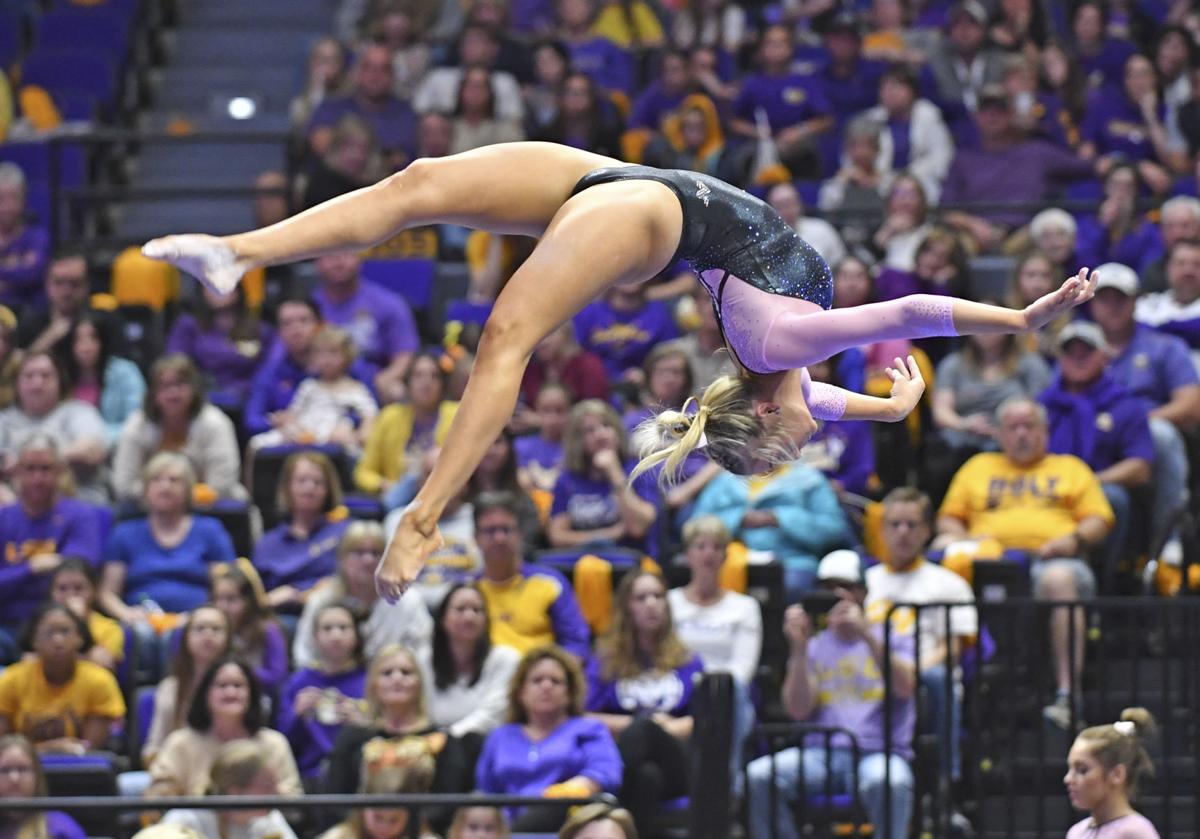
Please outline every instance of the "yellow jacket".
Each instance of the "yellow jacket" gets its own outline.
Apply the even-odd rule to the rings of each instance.
[[[365,446],[365,451],[354,471],[355,485],[363,492],[378,493],[385,482],[394,482],[404,475],[408,467],[405,458],[405,452],[412,434],[414,417],[412,406],[404,404],[392,404],[381,411],[372,427]],[[439,446],[443,444],[458,406],[457,402],[444,401],[439,407],[438,417],[434,432],[435,443]]]

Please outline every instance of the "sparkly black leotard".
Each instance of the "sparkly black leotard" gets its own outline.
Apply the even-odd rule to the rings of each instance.
[[[826,262],[765,202],[716,178],[700,173],[633,165],[593,170],[578,182],[572,195],[599,184],[629,179],[651,180],[666,184],[678,196],[683,212],[683,230],[675,257],[689,262],[711,294],[718,321],[733,352],[747,369],[763,373],[756,351],[744,354],[743,330],[767,325],[743,322],[739,316],[729,322],[728,282],[732,278],[768,294],[796,298],[829,310],[832,303],[832,275]]]
[[[830,269],[823,259],[765,202],[710,176],[694,172],[633,165],[596,169],[581,178],[571,195],[597,185],[624,180],[651,180],[665,184],[676,194],[682,208],[683,226],[676,257],[688,260],[709,292],[726,345],[744,369],[759,374],[803,368],[853,346],[893,338],[917,338],[938,335],[955,335],[949,298],[921,295],[865,306],[831,310],[833,286]],[[803,377],[812,415],[832,420],[840,417],[845,405],[844,391],[813,383],[810,394],[807,376]]]

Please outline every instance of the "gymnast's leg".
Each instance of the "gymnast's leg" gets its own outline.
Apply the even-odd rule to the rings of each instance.
[[[611,285],[646,280],[665,268],[673,255],[682,233],[682,209],[674,193],[664,184],[648,181],[624,181],[595,186],[570,199],[558,212],[535,249],[504,288],[484,328],[470,381],[432,472],[404,514],[376,575],[379,594],[394,601],[419,572],[425,557],[441,543],[436,526],[443,509],[472,474],[491,442],[497,437],[513,413],[523,372],[537,342]]]
[[[764,360],[775,370],[796,369],[821,361],[849,348],[884,340],[991,333],[1013,333],[1037,330],[1062,312],[1093,297],[1097,276],[1094,271],[1089,279],[1084,268],[1059,288],[1022,310],[1017,310],[955,298],[933,295],[913,295],[889,301],[842,309],[824,310],[806,301],[781,298],[791,308],[782,309],[770,322],[764,342]]]
[[[457,224],[495,232],[539,236],[585,173],[601,167],[623,165],[617,160],[555,144],[530,142],[487,146],[443,158],[421,159],[374,185],[340,196],[267,228],[225,238],[198,235],[170,236],[147,243],[143,252],[148,256],[169,261],[220,291],[230,290],[245,271],[255,267],[297,261],[340,250],[368,248],[407,228],[437,223]]]

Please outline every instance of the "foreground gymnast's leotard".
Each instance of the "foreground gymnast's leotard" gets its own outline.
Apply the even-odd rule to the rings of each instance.
[[[688,260],[711,296],[716,319],[729,350],[744,370],[760,374],[806,367],[863,342],[956,335],[952,318],[952,298],[922,294],[855,309],[831,310],[833,287],[831,271],[821,256],[766,203],[715,178],[694,172],[633,165],[592,170],[577,183],[572,195],[599,184],[630,179],[652,180],[665,184],[678,196],[683,212],[682,232],[675,258]],[[804,393],[814,419],[839,420],[846,406],[843,390],[811,381],[804,371]]]

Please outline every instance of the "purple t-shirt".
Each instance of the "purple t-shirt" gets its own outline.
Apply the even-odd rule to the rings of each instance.
[[[342,536],[349,525],[350,519],[333,522],[324,521],[305,539],[298,538],[292,531],[287,521],[263,534],[255,546],[252,562],[258,572],[267,592],[288,584],[303,592],[324,578],[333,575],[336,569],[336,552]]]
[[[597,300],[583,308],[574,318],[574,326],[577,339],[581,346],[600,357],[611,381],[620,380],[627,369],[640,367],[651,350],[655,345],[678,337],[678,330],[669,307],[661,301],[649,301],[639,310],[632,312],[618,312],[605,300]]]
[[[843,728],[854,733],[863,754],[884,752],[884,703],[885,687],[880,667],[865,641],[846,642],[827,629],[808,641],[809,670],[816,675],[818,707],[807,721],[817,725]],[[915,699],[899,700],[893,697],[891,721],[891,751],[907,759],[913,756],[911,746],[915,721]],[[893,658],[914,660],[914,642],[912,634],[892,631],[890,640]],[[882,627],[872,626],[870,630],[882,640]],[[821,745],[819,736],[809,745]],[[834,746],[840,745],[835,737]]]
[[[1153,464],[1154,448],[1142,400],[1130,393],[1111,373],[1106,372],[1083,392],[1069,393],[1065,388],[1060,374],[1037,398],[1047,409],[1049,428],[1048,451],[1057,454],[1070,454],[1080,458],[1097,473],[1127,458],[1141,458]]]
[[[477,789],[482,792],[515,795],[540,795],[548,787],[580,775],[595,781],[604,792],[616,793],[621,785],[623,764],[611,734],[601,721],[583,717],[570,717],[544,739],[536,743],[530,740],[520,724],[507,724],[493,731],[486,739],[476,769]]]
[[[1111,87],[1104,87],[1094,92],[1089,98],[1081,129],[1082,139],[1095,144],[1098,155],[1120,154],[1134,162],[1157,159],[1141,109],[1127,97],[1122,90]],[[1159,110],[1160,120],[1165,114],[1165,106],[1160,103]]]
[[[563,470],[554,486],[551,515],[568,514],[572,530],[581,531],[595,530],[616,524],[621,518],[616,492],[607,479],[598,479]],[[646,473],[634,481],[633,488],[639,497],[658,506],[659,500],[656,486]],[[649,548],[654,527],[652,523],[645,538],[636,541],[626,540],[622,541],[623,546],[644,550]],[[626,464],[626,473],[631,471],[633,464]]]
[[[273,332],[269,326],[260,323],[253,340],[235,341],[217,329],[202,329],[197,319],[189,314],[183,314],[176,321],[167,339],[166,353],[182,353],[193,359],[202,373],[211,379],[214,401],[227,401],[234,403],[244,400],[256,372],[273,341]]]
[[[364,120],[373,130],[384,152],[404,151],[411,159],[416,153],[417,117],[410,105],[402,100],[391,96],[376,106],[367,106],[354,96],[329,97],[319,104],[310,121],[307,133],[311,134],[317,128],[335,126],[344,116],[353,115]]]
[[[586,75],[598,86],[604,89],[632,93],[635,86],[635,65],[631,55],[608,39],[596,36],[588,40],[565,44],[570,55],[573,69]]]
[[[0,625],[16,625],[29,616],[48,597],[49,574],[34,575],[27,562],[34,556],[45,552],[81,558],[98,566],[102,551],[99,511],[90,505],[71,498],[60,498],[47,515],[31,519],[19,503],[0,508],[0,549],[3,553],[3,560],[0,564]]]
[[[65,813],[57,811],[44,812],[48,839],[86,839],[87,834],[79,824],[70,816]]]
[[[363,360],[377,369],[386,367],[395,355],[416,351],[419,347],[419,336],[411,309],[402,297],[372,283],[360,280],[357,291],[344,301],[336,303],[330,300],[323,288],[318,288],[313,295],[325,320],[348,331],[359,349]]]
[[[646,128],[656,131],[660,129],[662,120],[677,108],[689,92],[685,90],[674,94],[665,91],[661,82],[657,80],[644,90],[634,102],[629,123],[629,128]]]
[[[538,435],[528,435],[514,439],[514,449],[519,467],[529,472],[533,479],[535,486],[541,489],[552,489],[562,470],[562,444],[547,440]]]
[[[1083,55],[1076,52],[1075,59],[1082,70],[1085,78],[1089,83],[1118,87],[1122,86],[1125,61],[1137,51],[1136,47],[1127,41],[1109,37],[1102,45],[1100,50],[1095,55]]]
[[[875,468],[875,453],[870,425],[866,422],[850,420],[823,423],[804,446],[801,452],[801,460],[821,472],[832,481],[838,481],[847,492],[865,494],[869,479]]]
[[[683,665],[666,673],[650,670],[645,671],[634,678],[626,678],[609,681],[603,678],[601,661],[598,655],[589,656],[586,673],[588,683],[587,710],[593,712],[632,715],[648,715],[661,712],[677,716],[690,714],[690,702],[696,685],[704,675],[704,666],[699,656],[694,655]]]
[[[50,254],[50,239],[48,231],[44,227],[26,226],[16,238],[6,246],[0,248],[0,303],[13,309],[14,313],[20,314],[21,310],[44,299],[43,281]]]
[[[751,75],[746,78],[733,106],[734,115],[740,119],[754,122],[756,108],[764,108],[772,131],[777,132],[783,129],[815,118],[833,115],[833,109],[821,88],[811,76],[790,73],[782,76],[771,76],[760,74]]]
[[[1093,827],[1091,817],[1087,818],[1073,825],[1068,831],[1065,839],[1160,839],[1159,834],[1152,823],[1139,813],[1132,814],[1107,822],[1097,828]]]
[[[860,58],[855,63],[853,71],[847,75],[835,75],[832,70],[832,65],[827,64],[817,75],[825,97],[839,121],[846,120],[876,105],[879,100],[878,94],[880,81],[887,67],[884,62]],[[895,168],[900,169],[903,164],[897,163]]]
[[[1142,399],[1147,412],[1169,402],[1174,391],[1181,387],[1200,384],[1200,379],[1192,363],[1188,346],[1180,337],[1161,333],[1143,324],[1136,324],[1133,336],[1125,349],[1109,363],[1109,373],[1136,396]]]
[[[362,699],[365,694],[365,672],[362,668],[332,675],[316,669],[306,668],[297,671],[285,683],[280,694],[278,719],[276,729],[287,736],[301,774],[306,777],[319,775],[322,761],[331,753],[335,739],[343,725],[322,723],[314,715],[310,717],[297,716],[295,712],[296,699],[303,688],[314,687],[322,690],[333,689],[352,699]]]
[[[167,612],[181,613],[196,608],[207,599],[210,581],[211,564],[219,562],[232,563],[236,558],[232,540],[218,519],[204,516],[193,516],[191,529],[179,544],[171,548],[163,548],[154,538],[147,519],[134,519],[119,523],[112,532],[105,552],[105,562],[121,562],[126,569],[124,598],[126,603],[137,604],[147,598],[153,600]]]

